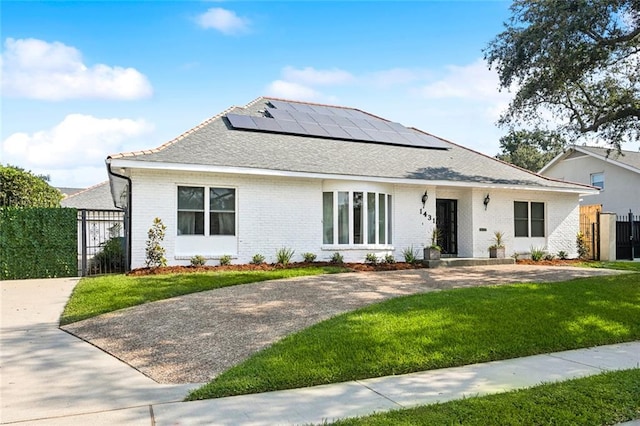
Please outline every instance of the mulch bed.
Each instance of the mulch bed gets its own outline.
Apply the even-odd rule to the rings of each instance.
[[[403,262],[371,264],[359,263],[344,263],[338,264],[327,262],[295,262],[287,265],[277,264],[247,264],[216,266],[171,266],[152,268],[146,267],[132,270],[126,275],[137,276],[185,273],[227,271],[265,271],[281,269],[292,269],[304,267],[313,267],[332,266],[343,267],[355,272],[378,271],[394,271],[401,270],[420,269],[426,267],[420,263],[414,264]]]
[[[126,275],[136,276],[170,274],[193,273],[224,271],[265,271],[281,269],[291,269],[305,267],[340,266],[355,272],[386,271],[392,271],[418,269],[426,268],[421,262],[412,264],[404,262],[370,264],[368,263],[347,263],[337,264],[329,262],[295,262],[287,265],[277,264],[246,264],[207,266],[171,266],[152,268],[145,267],[132,270]],[[515,263],[525,265],[556,266],[575,266],[585,261],[578,259],[570,259],[562,260],[558,259],[534,261],[530,259],[518,259]]]

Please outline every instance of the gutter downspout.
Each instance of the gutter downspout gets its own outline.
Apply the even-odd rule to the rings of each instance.
[[[114,207],[118,208],[124,211],[125,230],[126,266],[126,272],[131,271],[131,253],[132,249],[131,238],[131,217],[130,213],[132,197],[131,195],[132,183],[130,178],[124,175],[115,173],[111,168],[111,157],[109,156],[105,161],[107,168],[110,184],[112,199],[114,203]],[[125,208],[117,206],[113,191],[111,176],[117,177],[127,181],[127,204]]]

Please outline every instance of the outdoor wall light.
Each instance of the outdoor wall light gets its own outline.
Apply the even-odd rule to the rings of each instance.
[[[486,211],[487,209],[487,207],[490,201],[490,196],[488,193],[484,199],[483,203],[485,208]]]
[[[428,199],[428,193],[426,189],[421,199],[423,207],[424,208],[426,203]]]

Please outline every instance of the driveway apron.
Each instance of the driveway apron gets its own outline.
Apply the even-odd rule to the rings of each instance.
[[[0,422],[5,423],[48,418],[47,424],[56,424],[55,418],[64,423],[60,417],[76,414],[97,412],[130,407],[139,407],[148,414],[150,404],[180,401],[193,386],[177,385],[160,385],[114,357],[58,328],[59,317],[78,279],[66,278],[60,279],[1,281],[0,366],[1,379],[0,392]],[[120,419],[124,423],[134,423],[141,417],[133,410],[124,410]],[[128,420],[129,413],[136,415]]]

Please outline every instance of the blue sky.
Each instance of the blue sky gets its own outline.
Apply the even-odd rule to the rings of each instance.
[[[1,6],[2,71],[1,161],[50,175],[54,186],[86,187],[107,179],[104,158],[113,153],[156,147],[231,106],[245,104],[262,95],[356,107],[402,124],[416,127],[492,156],[499,152],[498,139],[505,133],[493,124],[511,96],[497,91],[497,77],[482,60],[482,51],[509,17],[509,1],[317,2],[231,2],[107,2],[24,2],[2,1]]]

